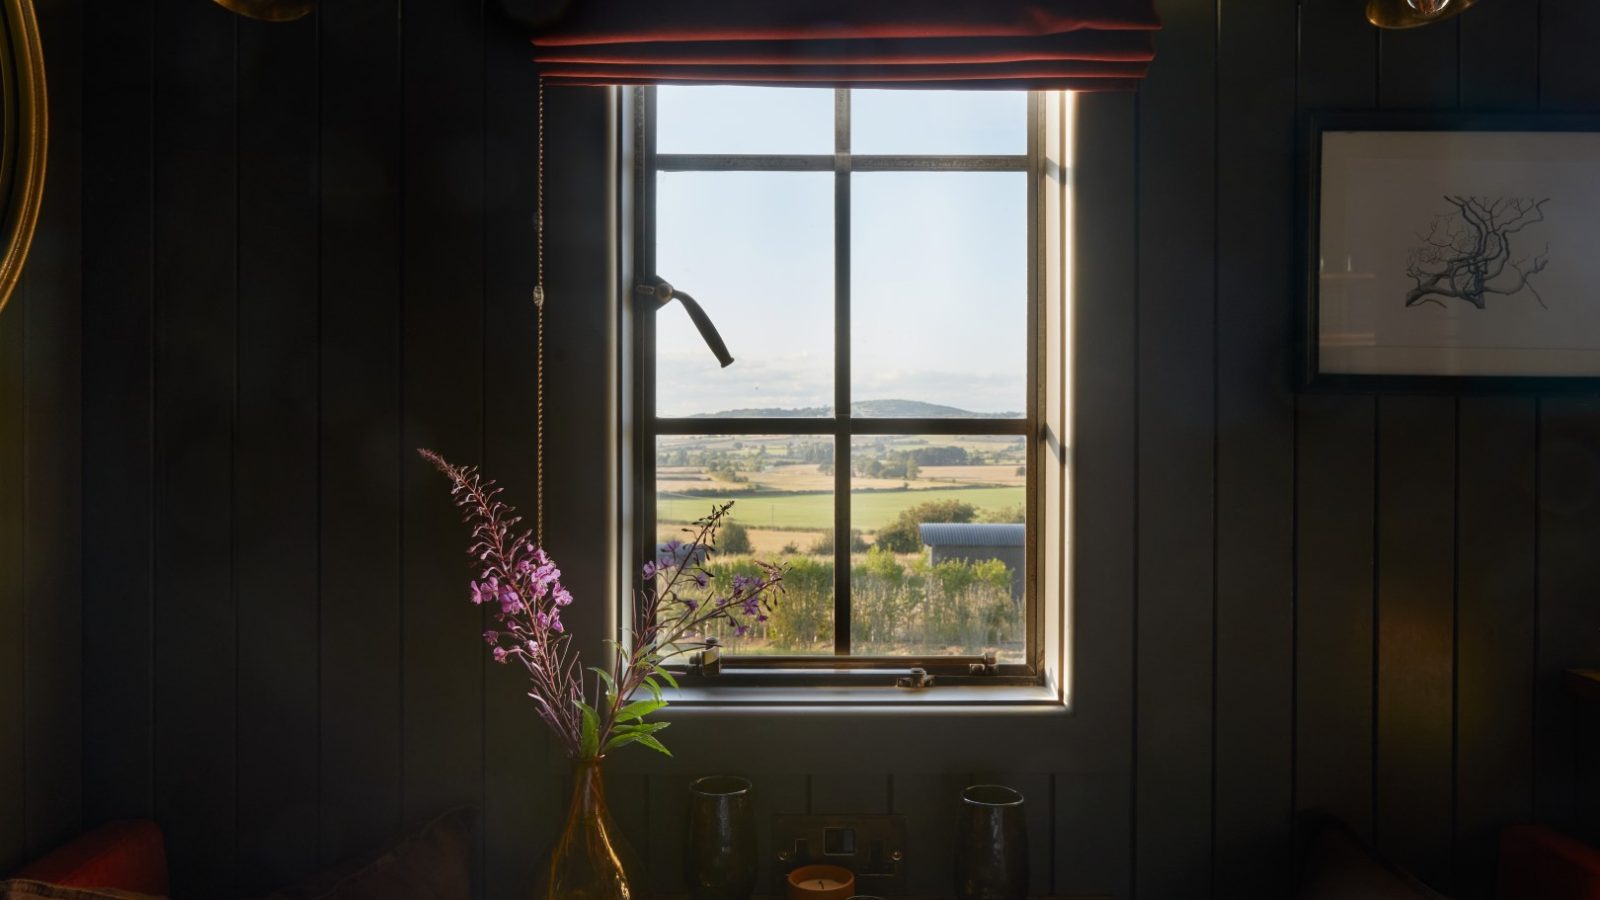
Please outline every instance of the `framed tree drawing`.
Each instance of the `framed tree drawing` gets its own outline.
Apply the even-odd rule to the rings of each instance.
[[[1600,390],[1600,116],[1495,116],[1350,113],[1313,115],[1308,121],[1304,337],[1304,383],[1310,387],[1412,390]]]

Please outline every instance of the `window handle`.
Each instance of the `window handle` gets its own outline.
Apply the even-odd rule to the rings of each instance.
[[[674,289],[671,284],[657,277],[652,283],[641,283],[636,286],[636,295],[653,297],[658,309],[675,300],[679,301],[690,317],[703,339],[725,369],[735,361],[713,323],[703,309],[690,295]]]

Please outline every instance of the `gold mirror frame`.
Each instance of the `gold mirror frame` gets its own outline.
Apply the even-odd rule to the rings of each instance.
[[[240,15],[264,21],[277,22],[284,22],[297,20],[311,13],[315,8],[316,4],[315,0],[213,0],[219,5]]]
[[[30,249],[40,211],[45,179],[48,133],[48,108],[45,66],[33,0],[0,0],[0,115],[3,119],[3,134],[0,138],[0,254],[0,310],[4,309],[18,283]]]

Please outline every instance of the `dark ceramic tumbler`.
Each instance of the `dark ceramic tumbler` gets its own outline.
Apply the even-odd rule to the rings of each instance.
[[[955,859],[955,892],[958,900],[1025,900],[1029,881],[1028,846],[1023,796],[1013,789],[997,785],[979,785],[966,788],[962,793]]]
[[[710,776],[698,780],[691,786],[685,860],[685,877],[692,900],[748,900],[755,888],[757,859],[756,838],[750,794],[751,784],[744,779],[730,776]]]

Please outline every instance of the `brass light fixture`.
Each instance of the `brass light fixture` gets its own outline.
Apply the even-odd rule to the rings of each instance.
[[[1406,29],[1424,26],[1449,19],[1472,7],[1478,0],[1369,0],[1366,11],[1367,18],[1372,24],[1384,29]]]
[[[214,0],[218,5],[243,16],[264,21],[277,22],[293,21],[304,17],[314,11],[316,4],[315,0]]]

